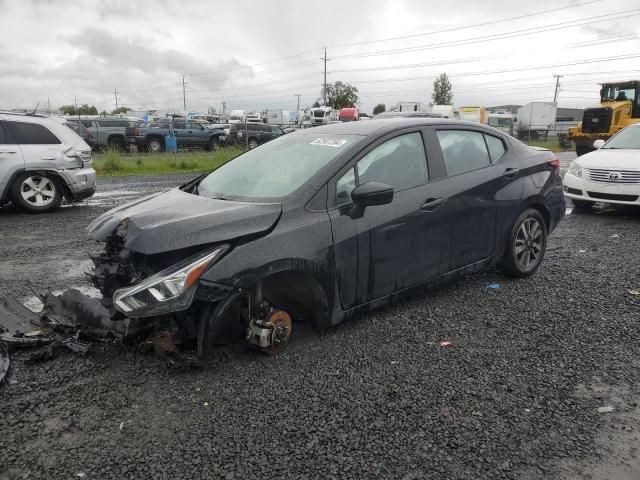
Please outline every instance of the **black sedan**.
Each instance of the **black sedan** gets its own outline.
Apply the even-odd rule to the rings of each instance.
[[[506,274],[519,277],[529,276],[542,264],[548,236],[566,212],[558,161],[549,150],[529,147],[491,127],[446,119],[398,119],[330,125],[291,133],[243,154],[214,171],[178,188],[139,200],[107,212],[89,226],[90,237],[107,243],[105,253],[95,259],[94,281],[117,318],[129,317],[143,324],[171,326],[186,340],[196,340],[199,354],[208,353],[213,344],[244,334],[252,346],[274,354],[288,342],[294,321],[309,320],[322,330],[358,313],[381,305],[414,287],[454,277],[494,263]]]

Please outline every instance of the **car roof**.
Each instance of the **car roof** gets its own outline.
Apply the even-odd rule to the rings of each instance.
[[[474,122],[462,121],[453,119],[437,118],[391,118],[389,119],[376,119],[365,122],[347,122],[315,127],[308,129],[302,129],[295,133],[297,135],[334,134],[355,135],[367,136],[374,133],[381,134],[395,130],[416,126],[428,126],[441,125],[456,127],[472,127],[480,129],[485,126]]]

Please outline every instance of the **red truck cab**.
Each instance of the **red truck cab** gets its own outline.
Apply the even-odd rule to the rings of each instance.
[[[359,112],[358,108],[352,107],[342,108],[339,113],[339,120],[343,122],[358,121],[359,119]]]

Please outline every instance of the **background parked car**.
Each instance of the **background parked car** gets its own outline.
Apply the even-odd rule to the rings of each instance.
[[[212,129],[197,121],[179,119],[172,121],[168,119],[141,125],[127,129],[126,138],[128,144],[134,144],[141,150],[151,152],[159,152],[165,150],[165,137],[171,133],[175,135],[178,148],[199,148],[211,151],[216,149],[223,145],[226,138],[226,134],[222,128]]]
[[[230,125],[228,137],[229,144],[242,145],[246,143],[250,149],[254,148],[260,145],[285,134],[284,130],[280,127],[276,125],[272,125],[255,123],[236,123]],[[247,138],[245,140],[245,134]]]
[[[30,212],[45,212],[57,209],[64,198],[68,201],[78,201],[94,194],[96,187],[96,175],[92,165],[91,148],[79,135],[59,121],[41,116],[0,113],[0,202],[10,201],[20,208]]]
[[[564,186],[565,196],[571,199],[576,210],[587,210],[597,201],[618,204],[640,206],[640,124],[633,124],[621,130],[607,141],[601,140],[596,140],[593,145],[596,150],[581,156],[570,164],[569,168],[564,178]]]
[[[126,138],[126,129],[140,125],[142,120],[131,119],[119,117],[100,117],[96,118],[82,118],[78,119],[70,118],[67,120],[71,123],[76,123],[81,125],[86,128],[91,135],[93,139],[91,147],[99,149],[104,149],[108,148],[118,150],[125,150],[127,145]]]
[[[83,139],[90,147],[95,148],[96,144],[95,143],[94,138],[90,131],[80,123],[71,122],[67,122],[63,124],[71,129]]]

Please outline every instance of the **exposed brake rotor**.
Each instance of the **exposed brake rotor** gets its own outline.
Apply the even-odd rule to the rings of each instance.
[[[275,355],[281,352],[286,345],[290,337],[292,328],[292,321],[290,315],[286,312],[282,310],[273,310],[267,318],[267,323],[272,324],[273,328],[271,336],[271,346],[266,349],[266,352],[271,355]]]
[[[276,355],[284,349],[291,335],[292,327],[292,323],[291,316],[284,310],[273,309],[266,315],[266,319],[252,319],[247,334],[247,339],[250,345],[270,355]]]

